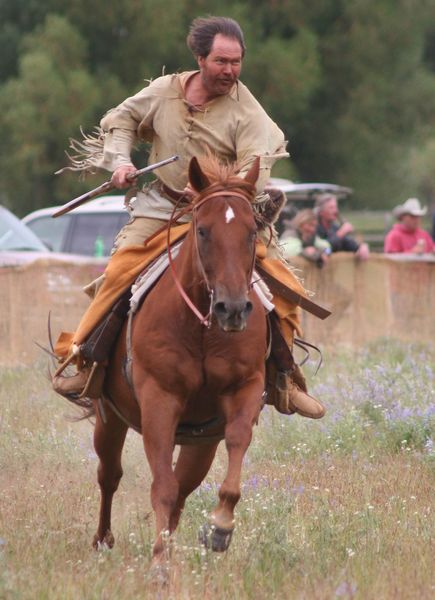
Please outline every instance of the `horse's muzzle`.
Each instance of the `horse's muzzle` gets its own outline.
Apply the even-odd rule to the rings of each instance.
[[[247,319],[253,308],[252,301],[244,299],[245,300],[219,300],[214,303],[213,308],[213,312],[221,329],[227,332],[238,332],[243,331],[246,327]]]

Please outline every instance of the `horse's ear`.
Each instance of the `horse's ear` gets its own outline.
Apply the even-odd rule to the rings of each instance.
[[[247,173],[244,179],[253,185],[257,184],[256,183],[259,175],[260,163],[260,157],[256,157],[251,167]]]
[[[194,156],[191,160],[189,166],[189,181],[193,189],[199,192],[206,188],[210,186],[210,181],[206,175],[204,174],[196,157]]]

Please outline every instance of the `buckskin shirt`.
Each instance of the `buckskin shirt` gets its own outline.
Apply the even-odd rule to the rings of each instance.
[[[101,121],[101,127],[106,132],[103,158],[95,165],[111,171],[124,164],[131,164],[131,149],[138,140],[145,140],[152,144],[148,163],[158,162],[175,154],[179,155],[179,160],[159,169],[156,175],[167,186],[173,190],[182,192],[187,184],[188,165],[192,157],[205,155],[207,147],[222,160],[230,162],[238,161],[242,177],[246,173],[255,157],[260,155],[260,175],[257,182],[258,202],[265,198],[263,190],[270,176],[270,169],[276,160],[288,156],[283,133],[267,114],[245,85],[238,81],[227,95],[219,96],[200,107],[193,106],[186,100],[184,91],[187,82],[198,70],[159,77],[148,86],[107,113]],[[148,187],[139,192],[132,206],[134,216],[167,219],[174,205]]]
[[[100,140],[90,139],[86,159],[77,162],[76,169],[101,167],[111,171],[124,164],[131,164],[131,149],[139,139],[151,142],[150,163],[158,162],[175,154],[179,155],[179,160],[159,169],[156,174],[163,183],[174,191],[182,192],[187,184],[189,161],[194,156],[203,156],[208,148],[222,160],[230,162],[237,161],[243,177],[256,157],[260,156],[260,175],[257,181],[257,203],[261,203],[269,198],[264,192],[264,187],[270,176],[270,169],[277,159],[288,156],[284,135],[241,81],[236,83],[229,94],[217,97],[200,107],[194,107],[187,102],[184,91],[187,80],[198,71],[192,71],[158,78],[137,94],[129,98],[105,115],[100,124],[104,134],[104,149]],[[97,294],[84,315],[75,333],[62,333],[56,345],[56,355],[65,357],[71,350],[72,343],[80,346],[111,308],[116,300],[134,281],[136,277],[161,251],[159,244],[166,248],[166,233],[162,234],[145,247],[143,241],[169,219],[173,209],[173,202],[162,194],[158,186],[151,183],[146,186],[131,200],[128,208],[133,218],[120,232]],[[282,262],[281,256],[269,232],[260,231],[257,246],[257,258],[265,269],[286,286],[306,297],[306,292],[286,263]],[[300,333],[298,304],[277,296],[273,300],[280,320],[283,334],[288,344],[292,345],[294,329]],[[266,243],[261,242],[263,234],[267,239]]]

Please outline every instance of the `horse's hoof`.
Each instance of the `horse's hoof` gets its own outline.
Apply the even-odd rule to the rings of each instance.
[[[205,524],[199,530],[198,537],[201,544],[215,552],[223,552],[227,550],[230,544],[233,532],[233,529],[230,530],[219,528],[213,525]]]
[[[169,586],[170,576],[169,568],[168,564],[164,563],[155,563],[151,565],[149,572],[149,579],[151,583],[155,586],[159,588],[163,588]]]
[[[113,548],[115,541],[114,537],[111,531],[109,529],[101,540],[97,533],[94,537],[92,544],[95,550],[100,551],[108,550]]]

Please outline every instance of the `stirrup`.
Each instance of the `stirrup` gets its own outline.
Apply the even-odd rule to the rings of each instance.
[[[96,399],[100,397],[102,393],[103,384],[105,375],[105,366],[95,360],[91,368],[84,388],[82,392],[80,393],[79,398],[83,398],[87,397]]]
[[[61,375],[54,375],[52,379],[52,386],[55,392],[61,395],[65,396],[65,395],[77,397],[82,393],[82,388],[86,385],[87,381],[86,373],[82,371],[78,371],[75,375],[69,377],[65,377]]]

